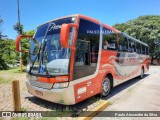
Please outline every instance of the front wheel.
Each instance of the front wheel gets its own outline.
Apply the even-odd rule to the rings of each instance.
[[[110,79],[107,77],[106,77],[103,82],[102,85],[102,90],[101,95],[103,96],[107,96],[109,93],[111,88]]]

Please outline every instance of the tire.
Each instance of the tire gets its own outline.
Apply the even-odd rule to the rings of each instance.
[[[111,82],[109,78],[107,76],[103,81],[102,85],[102,89],[101,96],[105,97],[106,96],[108,95],[111,89]]]
[[[141,79],[144,78],[144,69],[142,67],[140,77]]]

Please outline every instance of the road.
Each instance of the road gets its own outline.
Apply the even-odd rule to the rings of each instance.
[[[159,111],[160,111],[160,66],[151,66],[149,71],[145,74],[145,78],[143,79],[136,78],[126,82],[114,88],[111,92],[108,97],[104,98],[104,99],[109,101],[110,102],[110,106],[103,111]],[[21,103],[21,107],[26,111],[56,111],[56,110],[61,108],[65,109],[65,106],[61,106],[61,107],[57,104],[46,101],[33,96],[27,92],[25,85],[25,78],[26,80],[25,74],[11,73],[6,71],[6,72],[1,74],[1,77],[7,77],[6,74],[11,77],[14,77],[11,79],[16,79],[20,80]],[[0,111],[12,111],[13,109],[11,82],[7,83],[1,83],[0,86]],[[81,111],[81,110],[88,111],[97,106],[98,102],[100,98],[94,97],[91,98],[77,104],[74,106],[70,106],[69,109],[75,108]],[[153,118],[140,118],[136,117],[136,118],[119,117],[115,118],[103,117],[98,117],[101,116],[105,116],[105,112],[104,112],[92,119],[95,120],[99,120],[103,119],[110,120],[140,120],[149,119],[147,120],[153,119],[157,120],[159,119],[155,117]],[[68,106],[66,106],[67,108],[68,110]]]
[[[110,106],[103,111],[160,111],[160,66],[150,66],[150,70],[146,73],[145,72],[145,77],[142,79],[136,78],[126,82],[114,88],[107,98],[103,98],[110,102]],[[156,117],[113,117],[103,117],[101,116],[105,116],[105,112],[102,112],[92,119],[95,120],[102,120],[100,119],[109,120],[152,120],[160,120],[160,118]]]

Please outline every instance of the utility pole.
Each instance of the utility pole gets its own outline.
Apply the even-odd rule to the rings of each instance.
[[[19,36],[21,33],[21,29],[20,26],[21,28],[20,23],[20,14],[19,7],[20,9],[19,4],[19,0],[17,0],[18,8],[18,32]],[[20,61],[20,73],[22,73],[22,52],[19,53]],[[21,42],[19,46],[20,47],[19,50],[21,50]]]

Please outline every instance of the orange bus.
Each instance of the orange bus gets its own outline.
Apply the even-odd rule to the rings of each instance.
[[[17,37],[16,44],[16,50],[20,52],[25,52],[19,49],[20,39],[29,37],[31,38],[30,42],[29,57],[27,68],[27,76],[26,85],[29,93],[42,99],[61,104],[72,105],[82,101],[93,96],[97,94],[101,94],[103,96],[107,96],[111,89],[116,86],[122,83],[138,76],[142,78],[144,73],[149,69],[150,62],[149,51],[148,45],[114,28],[102,23],[95,19],[91,18],[87,16],[77,14],[75,15],[67,16],[50,21],[37,27],[36,31],[34,36],[25,36],[21,35]]]

